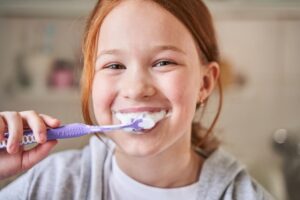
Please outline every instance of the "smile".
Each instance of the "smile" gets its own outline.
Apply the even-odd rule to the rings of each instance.
[[[140,118],[147,119],[147,121],[151,121],[154,123],[150,126],[146,126],[145,131],[146,131],[153,128],[158,122],[165,118],[169,116],[169,112],[166,110],[161,110],[157,112],[125,112],[127,113],[119,112],[114,112],[115,117],[123,124],[128,124],[132,122],[132,121]],[[139,132],[142,133],[143,133],[143,131]]]

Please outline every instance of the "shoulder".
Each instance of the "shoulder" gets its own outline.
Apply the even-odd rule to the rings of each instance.
[[[92,157],[95,157],[95,154],[97,154],[98,160],[105,157],[107,152],[106,144],[104,143],[107,141],[99,141],[96,137],[92,137],[89,142],[89,145],[86,146],[82,149],[78,149],[68,150],[60,152],[55,153],[49,156],[38,164],[35,168],[32,169],[36,171],[36,172],[40,171],[45,172],[45,170],[55,170],[55,173],[59,173],[62,171],[66,172],[65,169],[69,169],[66,171],[70,172],[74,170],[79,169],[84,166],[85,167],[87,167],[87,165],[92,164],[93,160]]]
[[[259,185],[249,174],[244,166],[234,157],[223,149],[219,148],[209,156],[207,160],[204,163],[200,177],[200,183],[202,188],[202,192],[206,199],[223,199],[225,200],[233,199],[262,200],[269,200],[273,199],[264,188]]]
[[[82,149],[78,150],[69,150],[53,154],[48,157],[31,170],[34,175],[34,178],[39,179],[43,179],[47,182],[52,179],[55,179],[55,181],[62,179],[61,181],[69,183],[71,181],[76,181],[81,179],[88,178],[92,167],[95,166],[101,168],[105,160],[107,153],[107,148],[105,142],[105,140],[100,142],[97,138],[93,137],[90,140],[89,145]],[[97,162],[97,165],[93,164]]]
[[[246,170],[244,170],[239,173],[236,176],[228,186],[225,193],[224,194],[224,199],[240,199],[259,200],[272,200],[273,198],[259,183],[248,174]]]
[[[4,189],[0,194],[1,195],[12,197],[12,196],[16,199],[14,195],[24,194],[23,199],[86,199],[86,196],[89,192],[92,180],[96,177],[102,176],[103,167],[108,154],[106,140],[100,141],[96,138],[92,136],[88,146],[81,150],[70,150],[53,154],[42,161]],[[17,189],[18,194],[13,194],[8,191]]]
[[[56,153],[53,154],[49,156],[40,163],[39,164],[35,170],[39,170],[50,169],[54,169],[60,171],[67,168],[68,169],[76,169],[84,166],[85,167],[89,164],[93,164],[95,158],[98,163],[100,162],[98,161],[105,160],[108,151],[109,145],[111,145],[107,139],[102,139],[102,141],[95,137],[91,137],[89,141],[89,145],[88,145],[82,149],[78,149],[68,150]],[[70,171],[72,170],[67,170]]]
[[[89,154],[87,150],[89,147],[84,148],[86,149],[80,150],[70,150],[53,154],[48,157],[42,161],[28,172],[32,174],[33,181],[40,181],[41,179],[50,180],[56,177],[60,179],[65,178],[71,176],[76,176],[80,170],[84,161],[85,160],[89,159]]]

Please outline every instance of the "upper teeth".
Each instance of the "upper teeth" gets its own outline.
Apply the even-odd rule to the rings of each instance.
[[[160,112],[146,112],[128,113],[121,113],[119,112],[115,113],[116,118],[120,120],[122,124],[128,124],[132,122],[132,121],[136,119],[141,118],[146,119],[142,121],[144,122],[140,124],[141,128],[146,129],[150,129],[154,127],[157,122],[161,120],[165,117],[167,113],[165,110],[161,110]]]

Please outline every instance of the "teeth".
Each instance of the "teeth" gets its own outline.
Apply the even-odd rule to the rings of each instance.
[[[167,113],[167,111],[163,110],[159,112],[147,112],[129,113],[124,113],[116,112],[115,114],[116,118],[120,120],[122,124],[126,124],[130,123],[135,119],[139,118],[143,118],[145,122],[141,124],[142,128],[146,129],[150,129],[154,127],[156,123],[166,117]]]

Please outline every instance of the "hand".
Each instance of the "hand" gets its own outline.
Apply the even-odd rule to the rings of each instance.
[[[37,163],[47,156],[52,148],[56,145],[57,141],[56,140],[50,141],[46,141],[46,131],[47,127],[54,128],[58,127],[60,124],[59,120],[47,115],[39,114],[34,111],[26,111],[22,112],[0,112],[0,141],[4,140],[4,133],[8,130],[9,134],[10,134],[8,139],[7,148],[0,150],[0,180],[4,179],[26,170],[30,168]],[[28,128],[32,129],[34,136],[39,144],[33,148],[28,150],[24,150],[22,146],[19,145],[22,139],[23,133],[24,128]]]

